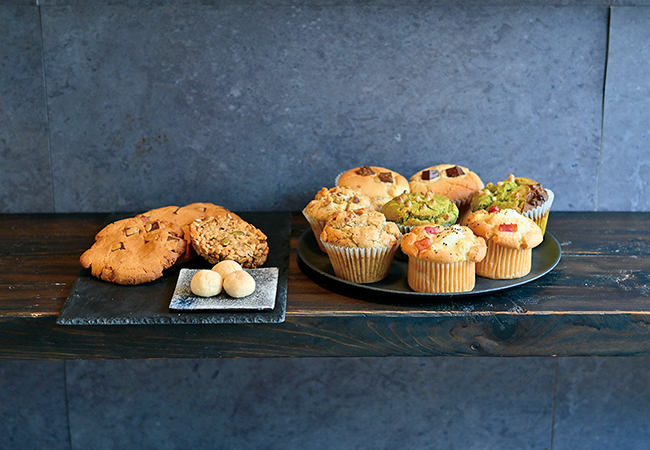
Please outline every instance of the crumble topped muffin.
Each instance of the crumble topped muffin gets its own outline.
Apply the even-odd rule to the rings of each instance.
[[[387,276],[389,269],[399,245],[401,234],[396,224],[388,221],[382,213],[374,210],[359,209],[354,211],[334,213],[327,222],[320,237],[332,265],[335,275],[340,278],[357,283],[372,283],[381,280]]]
[[[303,214],[309,223],[322,251],[325,251],[319,238],[326,221],[331,214],[342,211],[350,211],[362,208],[373,208],[371,199],[360,191],[360,189],[341,186],[337,186],[330,188],[322,188],[303,210]]]

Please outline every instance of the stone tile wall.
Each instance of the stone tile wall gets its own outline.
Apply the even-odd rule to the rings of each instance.
[[[606,0],[402,1],[324,0],[320,1],[152,0],[0,0],[0,54],[0,212],[137,211],[170,204],[210,201],[238,210],[300,210],[321,186],[331,186],[338,172],[364,164],[385,166],[408,176],[435,163],[452,162],[472,168],[486,181],[500,181],[512,172],[534,178],[556,192],[556,210],[649,210],[645,115],[648,89],[647,22],[650,11],[640,2],[615,2],[612,7]]]

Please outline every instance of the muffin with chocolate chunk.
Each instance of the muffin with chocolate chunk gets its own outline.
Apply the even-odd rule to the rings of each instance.
[[[486,253],[486,244],[483,238],[476,236],[468,227],[457,225],[446,227],[438,225],[430,226],[415,226],[411,231],[403,236],[400,249],[409,257],[408,265],[407,280],[410,287],[416,292],[439,293],[470,292],[474,288],[476,280],[475,264],[484,258]]]
[[[322,188],[302,211],[310,225],[321,249],[325,251],[319,238],[326,221],[331,214],[343,211],[350,211],[363,208],[369,208],[373,205],[371,199],[366,195],[362,193],[360,189],[341,186],[336,186],[331,188]]]
[[[473,197],[470,206],[471,212],[481,210],[494,211],[498,209],[512,209],[533,220],[541,229],[545,233],[550,211],[554,198],[553,191],[543,188],[541,184],[529,178],[523,177],[516,177],[511,173],[507,179],[496,183],[489,183]]]
[[[474,195],[484,186],[482,181],[478,175],[474,172],[465,167],[451,164],[441,164],[426,168],[414,174],[410,179],[409,185],[411,192],[422,193],[431,192],[444,195],[457,205],[459,209],[459,217],[462,218],[469,209],[469,203]]]
[[[493,279],[514,279],[522,277],[528,274],[532,267],[532,249],[540,244],[543,239],[543,234],[539,226],[532,220],[511,209],[490,211],[479,210],[472,213],[467,220],[467,226],[478,236],[484,238],[487,244],[487,253],[485,258],[477,264],[476,273],[480,276]]]
[[[402,233],[409,232],[412,227],[422,225],[439,225],[448,226],[454,224],[458,218],[458,208],[453,202],[443,195],[429,192],[424,194],[416,193],[405,193],[396,197],[382,206],[381,211],[389,221],[395,222],[399,226]]]
[[[357,283],[372,283],[381,280],[386,277],[396,251],[399,246],[401,234],[396,224],[387,220],[381,212],[367,209],[359,209],[354,211],[343,211],[333,214],[327,221],[320,238],[328,255],[336,276],[343,279]]]
[[[374,166],[363,166],[346,171],[338,176],[336,182],[337,186],[342,186],[358,189],[372,200],[372,208],[378,210],[386,203],[395,197],[405,192],[410,192],[409,184],[408,180],[397,172],[382,167]]]

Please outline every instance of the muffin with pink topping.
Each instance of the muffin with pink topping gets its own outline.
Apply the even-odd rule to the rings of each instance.
[[[543,233],[540,227],[531,219],[512,209],[500,210],[496,208],[490,212],[483,210],[476,211],[467,218],[467,226],[478,236],[484,238],[487,244],[487,253],[485,258],[477,265],[476,270],[477,275],[488,278],[497,279],[513,279],[522,277],[528,274],[532,267],[532,249],[543,242]]]
[[[323,245],[328,255],[336,276],[343,279],[357,283],[371,283],[379,281],[386,277],[401,239],[401,233],[395,223],[386,220],[385,216],[378,211],[366,209],[360,209],[353,211],[343,211],[332,214],[326,223],[320,237]]]
[[[323,252],[325,250],[319,238],[327,220],[333,213],[371,207],[372,201],[368,196],[362,193],[359,189],[340,186],[336,186],[331,188],[322,188],[302,211],[304,216],[310,224],[319,246]]]
[[[486,244],[483,238],[476,236],[469,228],[459,225],[445,227],[438,225],[431,226],[417,226],[402,237],[401,246],[402,251],[408,256],[408,271],[407,280],[410,287],[416,292],[435,293],[445,293],[468,292],[474,288],[476,280],[475,265],[484,258],[486,253]]]

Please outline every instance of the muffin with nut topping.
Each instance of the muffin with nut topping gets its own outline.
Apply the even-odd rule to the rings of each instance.
[[[475,235],[469,228],[459,225],[445,227],[438,225],[415,226],[410,232],[404,235],[401,242],[401,250],[409,257],[408,265],[407,280],[410,287],[416,292],[435,293],[445,293],[468,292],[474,288],[476,280],[476,263],[482,260],[486,253],[486,244],[484,239]]]
[[[453,224],[457,221],[459,212],[457,206],[449,199],[443,195],[429,192],[424,194],[416,193],[405,193],[396,197],[381,207],[381,211],[389,221],[395,222],[399,226],[402,233],[406,233],[410,231],[412,227],[422,225],[439,225],[448,226]]]
[[[359,190],[361,189],[336,186],[331,188],[322,188],[302,211],[310,225],[322,251],[326,251],[320,241],[319,237],[328,218],[333,213],[371,207],[372,202],[370,198]]]
[[[388,221],[381,212],[369,209],[358,209],[354,211],[343,211],[332,214],[326,223],[320,237],[331,263],[336,276],[345,280],[363,284],[377,282],[386,277],[401,239],[401,233],[395,223]]]
[[[502,209],[512,209],[533,220],[541,229],[545,233],[550,211],[554,198],[554,193],[549,189],[543,188],[541,184],[529,178],[523,177],[516,177],[510,173],[507,179],[496,183],[489,183],[473,197],[470,206],[471,211]]]
[[[484,238],[487,244],[487,253],[485,259],[478,264],[476,268],[477,275],[488,278],[497,279],[516,279],[526,275],[532,270],[532,249],[543,242],[543,233],[539,226],[532,220],[524,216],[514,209],[507,209],[501,210],[497,208],[489,211],[481,210],[473,212],[467,219],[467,226],[478,236]]]

